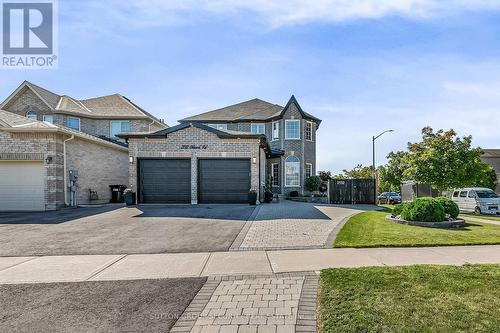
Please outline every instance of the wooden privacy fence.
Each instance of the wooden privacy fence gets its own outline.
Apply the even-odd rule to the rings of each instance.
[[[375,204],[375,179],[333,179],[329,181],[329,195],[330,203],[335,204]]]

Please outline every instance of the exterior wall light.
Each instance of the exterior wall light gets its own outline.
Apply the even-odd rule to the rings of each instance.
[[[252,157],[252,163],[255,164],[257,163],[257,158],[256,157]]]
[[[134,163],[134,157],[133,156],[129,156],[129,163],[132,164]]]
[[[45,159],[46,164],[51,164],[53,159],[52,156],[47,156]]]

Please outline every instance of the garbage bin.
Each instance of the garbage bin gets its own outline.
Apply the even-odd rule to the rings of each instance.
[[[110,203],[124,203],[123,192],[127,187],[126,185],[109,185],[111,192],[111,196]]]

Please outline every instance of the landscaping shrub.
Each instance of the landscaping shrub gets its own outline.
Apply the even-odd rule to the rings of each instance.
[[[405,205],[406,204],[398,204],[400,205],[396,205],[392,210],[392,216],[395,217],[399,215],[401,215],[401,213]]]
[[[443,206],[444,208],[445,214],[452,218],[457,218],[459,214],[459,209],[458,205],[449,198],[441,196],[436,198]]]
[[[291,191],[289,194],[290,197],[298,197],[299,195],[298,191]]]
[[[428,197],[418,198],[411,202],[404,205],[404,207],[401,213],[401,218],[408,221],[435,222],[440,222],[444,221],[445,217],[445,211],[443,205],[437,199]]]
[[[312,192],[317,191],[322,182],[320,177],[318,176],[312,176],[308,178],[307,178],[305,182],[305,186],[308,191]]]

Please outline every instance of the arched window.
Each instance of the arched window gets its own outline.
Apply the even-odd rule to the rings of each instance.
[[[300,186],[300,163],[299,159],[295,156],[289,156],[285,161],[285,186]]]
[[[37,120],[37,116],[36,112],[32,111],[29,111],[26,113],[26,117],[33,120]]]

